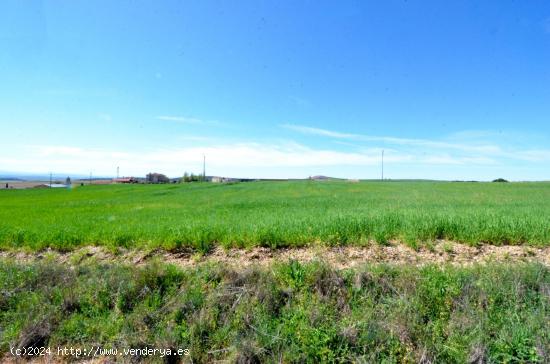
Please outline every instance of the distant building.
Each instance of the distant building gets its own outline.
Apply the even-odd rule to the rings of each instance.
[[[42,183],[44,184],[35,185],[34,188],[64,188],[68,187],[67,185],[59,183],[51,183],[53,184],[46,183]]]
[[[205,180],[208,182],[216,183],[220,183],[241,182],[247,182],[256,181],[256,179],[238,178],[225,177],[215,176],[207,176]]]
[[[122,178],[116,178],[111,181],[114,183],[120,183],[125,184],[138,183],[138,179],[133,177],[124,177]]]

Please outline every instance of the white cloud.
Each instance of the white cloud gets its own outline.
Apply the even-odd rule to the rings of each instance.
[[[495,132],[471,131],[452,134],[451,139],[460,139],[461,142],[393,137],[346,133],[335,131],[299,125],[287,124],[282,124],[280,127],[304,134],[321,136],[340,139],[368,142],[375,142],[392,145],[398,147],[406,147],[409,153],[429,152],[433,154],[453,151],[463,154],[462,160],[467,161],[485,161],[482,163],[495,162],[494,158],[503,158],[527,161],[539,161],[550,160],[550,150],[534,150],[508,147],[504,148],[492,142],[484,142],[482,137],[494,136]],[[460,159],[454,158],[455,161]],[[470,139],[470,143],[466,143]]]
[[[210,137],[209,137],[194,135],[181,135],[174,138],[178,140],[178,141],[191,142],[210,142],[214,139]]]
[[[180,176],[185,171],[197,173],[202,170],[202,156],[206,155],[207,173],[211,175],[272,178],[305,177],[316,174],[324,174],[344,177],[369,178],[377,177],[381,160],[381,149],[385,150],[385,161],[388,171],[394,171],[394,178],[400,172],[402,178],[434,178],[465,179],[474,170],[489,174],[497,168],[501,171],[519,169],[518,160],[524,165],[531,163],[548,163],[550,159],[550,150],[543,149],[502,147],[488,143],[472,145],[433,140],[380,137],[346,133],[295,125],[284,125],[285,128],[307,134],[332,138],[342,146],[326,144],[321,147],[313,147],[291,141],[276,141],[266,142],[250,141],[232,142],[211,139],[199,136],[181,136],[194,143],[181,143],[158,148],[121,149],[97,148],[72,145],[44,145],[14,146],[0,157],[1,168],[7,171],[87,174],[92,170],[94,175],[112,176],[120,165],[122,175],[142,176],[151,171],[165,173],[170,176]],[[540,175],[539,168],[532,164],[531,168]]]
[[[441,155],[439,156],[429,156],[422,159],[420,161],[421,164],[425,164],[446,165],[450,166],[455,165],[487,165],[498,164],[494,159],[482,157],[475,158],[467,157],[455,157],[448,155]]]
[[[86,173],[92,169],[95,175],[111,175],[118,165],[125,174],[142,175],[150,171],[162,172],[174,176],[181,175],[185,171],[200,171],[202,167],[202,156],[206,155],[208,169],[211,174],[229,175],[234,174],[245,174],[249,177],[275,177],[269,174],[270,169],[294,169],[306,176],[305,170],[309,168],[378,166],[380,162],[380,149],[368,149],[354,152],[338,151],[327,149],[316,149],[292,142],[280,143],[270,145],[250,142],[200,147],[164,148],[132,152],[93,148],[85,148],[73,146],[29,146],[17,152],[18,158],[6,159],[1,160],[3,167],[8,170],[19,171],[53,171],[79,173]],[[467,161],[448,156],[444,159],[403,153],[395,150],[388,150],[384,160],[388,164],[398,163],[403,164],[417,163],[424,164],[463,164]],[[262,174],[258,176],[260,169]]]
[[[495,145],[470,145],[422,139],[401,138],[382,136],[373,136],[361,134],[344,133],[340,132],[306,126],[289,124],[282,124],[280,127],[306,134],[323,136],[342,139],[347,139],[359,141],[380,142],[389,144],[432,148],[445,149],[454,149],[473,152],[498,153],[500,152],[500,148]]]
[[[178,123],[185,124],[196,124],[196,125],[200,124],[202,125],[217,126],[228,125],[216,120],[208,120],[199,118],[177,115],[160,115],[155,117],[158,120]]]
[[[163,115],[161,116],[157,116],[156,119],[166,121],[176,122],[188,124],[200,124],[204,123],[204,121],[200,119],[191,117],[180,116],[168,115]]]
[[[449,135],[447,139],[454,140],[474,140],[479,139],[499,137],[503,136],[503,132],[498,132],[491,130],[462,130],[464,131],[455,132]]]
[[[550,161],[550,150],[522,150],[511,154],[510,157],[513,158],[521,159],[527,161],[535,162]]]
[[[337,138],[348,139],[353,139],[358,140],[362,138],[363,136],[356,134],[342,133],[328,130],[300,125],[288,124],[281,124],[280,127],[291,130],[299,132],[305,134],[317,135]]]

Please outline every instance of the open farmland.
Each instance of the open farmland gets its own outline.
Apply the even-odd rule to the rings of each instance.
[[[55,347],[116,349],[120,355],[100,354],[90,362],[116,361],[208,363],[216,361],[243,363],[268,362],[443,362],[447,363],[540,362],[550,361],[550,260],[550,183],[350,182],[321,182],[306,181],[226,184],[195,183],[172,185],[103,185],[78,187],[73,189],[9,190],[0,192],[0,359],[16,359],[11,350],[32,350],[43,347],[55,348],[48,360],[63,362],[83,358],[56,354]],[[155,356],[121,355],[130,348],[188,349],[185,355]]]
[[[78,246],[99,245],[109,247],[174,249],[188,247],[205,252],[217,245],[225,247],[247,247],[263,246],[275,248],[311,245],[366,245],[376,242],[383,245],[397,240],[413,247],[438,239],[442,239],[470,244],[520,245],[550,245],[550,183],[363,182],[359,183],[302,181],[298,182],[262,182],[231,184],[131,185],[84,186],[72,189],[0,191],[0,246],[5,249],[17,248],[70,250]]]

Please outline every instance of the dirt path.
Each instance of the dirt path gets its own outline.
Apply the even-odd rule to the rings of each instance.
[[[402,244],[395,243],[387,246],[373,245],[366,247],[328,247],[318,246],[284,249],[255,248],[249,249],[225,249],[217,248],[208,255],[200,255],[191,251],[168,252],[161,250],[150,251],[136,250],[122,251],[115,254],[101,247],[86,247],[67,253],[52,251],[32,253],[20,251],[0,251],[0,258],[14,258],[19,261],[34,261],[48,258],[73,265],[88,260],[100,262],[117,262],[140,265],[156,259],[183,267],[192,267],[209,263],[218,263],[238,267],[246,267],[252,265],[267,265],[276,261],[285,261],[292,259],[302,262],[318,260],[325,261],[339,269],[355,267],[364,264],[386,263],[395,264],[409,264],[417,266],[433,263],[437,264],[470,265],[476,263],[503,262],[509,263],[518,262],[539,262],[550,267],[550,247],[540,248],[524,246],[501,246],[483,245],[476,247],[450,242],[440,241],[433,245],[432,249],[423,248],[414,250]]]

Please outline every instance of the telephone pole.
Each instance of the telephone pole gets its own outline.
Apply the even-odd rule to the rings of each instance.
[[[50,176],[49,185],[50,189],[52,186],[52,174],[50,171]]]
[[[119,168],[117,165],[117,176],[116,174],[118,180],[119,178]]]
[[[381,169],[381,179],[383,182],[384,178],[384,150],[382,150]]]

